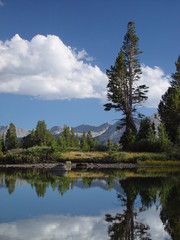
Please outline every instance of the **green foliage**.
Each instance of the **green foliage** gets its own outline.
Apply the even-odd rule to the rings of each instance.
[[[157,137],[154,141],[154,138],[153,140],[149,139],[142,139],[138,141],[135,142],[131,147],[131,151],[140,152],[154,152],[154,153],[162,151],[161,149],[161,145]]]
[[[172,76],[171,86],[174,87],[178,87],[180,90],[180,56],[178,56],[178,59],[176,63],[175,61],[176,68],[176,72],[170,76]]]
[[[59,146],[61,150],[66,150],[67,146],[65,136],[62,134],[58,139],[58,146]]]
[[[88,131],[87,136],[87,143],[89,147],[89,150],[93,150],[94,148],[94,141],[92,136],[91,131]]]
[[[109,139],[108,138],[107,145],[108,153],[111,154],[113,150],[113,144],[111,140]]]
[[[115,162],[127,162],[127,159],[124,152],[114,152],[111,156],[112,160]]]
[[[47,144],[47,130],[45,121],[44,120],[42,121],[38,121],[36,128],[35,135],[35,137],[36,145],[41,146],[46,146]]]
[[[102,145],[95,139],[93,139],[91,131],[90,130],[87,134],[87,136],[85,132],[83,132],[80,142],[80,149],[83,151],[91,151],[98,150],[103,151],[102,149]]]
[[[164,124],[171,141],[174,143],[176,142],[176,135],[177,130],[180,125],[180,89],[176,87],[169,87],[167,91],[162,97],[162,99],[158,107],[158,111],[162,121]]]
[[[2,154],[2,145],[0,140],[0,154]]]
[[[32,147],[36,145],[36,137],[34,129],[32,129],[31,133],[26,136],[22,138],[21,143],[21,144],[23,148],[27,148]]]
[[[161,150],[164,151],[168,151],[172,148],[172,144],[171,141],[170,141],[164,125],[165,124],[161,123],[158,129],[159,140],[160,142]]]
[[[113,151],[117,152],[119,150],[119,146],[117,142],[114,142],[113,147]]]
[[[129,139],[134,140],[130,138],[133,136],[131,135],[136,133],[136,127],[134,123],[133,116],[137,111],[137,106],[143,101],[147,99],[146,92],[147,94],[147,87],[144,85],[139,85],[138,87],[137,81],[139,80],[141,73],[141,69],[139,61],[139,55],[141,52],[138,47],[138,43],[139,39],[136,35],[134,23],[129,21],[127,32],[124,38],[123,45],[116,59],[114,66],[111,66],[110,70],[106,71],[109,81],[107,86],[108,92],[107,97],[110,102],[104,105],[106,111],[113,109],[117,111],[121,111],[125,117],[121,119],[121,127],[125,125],[126,127],[125,133],[121,142],[123,143],[123,147],[128,148],[128,143]]]
[[[160,145],[158,139],[155,134],[155,130],[154,123],[151,123],[150,119],[149,118],[145,118],[141,120],[140,125],[139,132],[138,130],[137,136],[134,142],[130,145],[130,149],[134,151],[143,152],[159,152],[160,150]]]
[[[12,123],[10,123],[10,124],[5,137],[5,147],[7,150],[16,148],[18,144],[18,139],[16,133],[16,128],[14,124]]]
[[[33,163],[52,162],[56,161],[53,154],[52,149],[53,148],[45,146],[41,147],[39,146],[35,146],[27,149],[18,149],[8,150],[6,154],[1,158],[1,162],[2,160],[4,164],[16,164]]]
[[[95,145],[94,150],[97,151],[104,152],[108,151],[107,145],[99,143],[97,140],[97,143],[95,139]]]
[[[175,142],[177,146],[179,146],[180,148],[180,126],[179,126],[176,133],[176,142]]]
[[[175,63],[176,67],[176,72],[172,75],[171,88],[170,86],[164,95],[163,95],[158,107],[158,111],[162,121],[164,124],[166,130],[170,139],[173,143],[175,143],[179,140],[177,140],[179,133],[178,135],[178,131],[180,124],[180,57],[179,55],[177,62]]]
[[[75,135],[74,132],[73,128],[70,129],[68,126],[64,126],[63,132],[62,133],[58,140],[58,144],[61,150],[66,151],[66,150],[71,148],[75,148],[79,149],[79,142],[78,135]]]
[[[5,140],[4,131],[1,136],[1,148],[3,153],[4,153],[6,149],[5,146]]]
[[[146,139],[151,139],[155,138],[155,134],[154,129],[153,131],[154,126],[151,122],[149,118],[145,117],[147,118],[142,119],[140,123],[140,127],[137,135],[137,140]]]
[[[86,151],[90,150],[90,147],[87,142],[87,137],[84,131],[80,141],[80,147],[82,151]]]
[[[33,129],[30,134],[25,137],[21,140],[21,146],[24,148],[29,148],[35,146],[48,146],[52,147],[52,151],[53,151],[57,148],[57,144],[55,136],[48,130],[47,130],[45,121],[44,120],[42,121],[38,121],[36,128],[36,130]]]
[[[124,151],[125,150],[132,150],[132,147],[136,141],[136,135],[131,128],[129,132],[125,131],[122,136],[120,140],[120,144],[122,145]]]
[[[66,146],[68,147],[69,145],[70,147],[71,141],[70,137],[71,139],[70,132],[70,128],[68,126],[64,126],[64,127],[63,131],[62,136],[63,134],[66,142]]]

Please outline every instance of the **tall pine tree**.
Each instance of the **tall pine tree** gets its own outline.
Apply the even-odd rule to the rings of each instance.
[[[35,134],[36,144],[39,146],[45,146],[47,142],[47,131],[46,124],[44,120],[40,121],[39,120],[36,127]]]
[[[105,110],[108,111],[114,109],[117,111],[121,111],[124,116],[121,120],[120,127],[126,126],[125,131],[123,138],[123,145],[125,149],[129,139],[129,135],[136,132],[136,128],[133,117],[137,112],[137,106],[141,104],[145,100],[147,99],[146,92],[147,94],[148,88],[146,85],[138,85],[137,82],[140,78],[141,74],[141,67],[139,61],[139,56],[141,52],[138,47],[138,43],[139,39],[136,35],[134,22],[129,22],[126,35],[125,34],[123,45],[115,61],[115,65],[110,67],[110,70],[105,71],[108,77],[109,81],[107,86],[108,92],[107,97],[110,102],[105,105]]]
[[[5,140],[5,146],[7,150],[16,148],[18,143],[18,139],[16,133],[16,128],[14,124],[12,123],[10,123],[9,127],[6,133]]]
[[[161,120],[164,124],[169,137],[172,142],[175,143],[178,141],[179,137],[178,131],[177,131],[180,126],[180,57],[179,55],[177,62],[175,63],[176,67],[176,72],[170,76],[172,76],[172,78],[171,85],[166,92],[162,97],[162,99],[159,104],[158,108],[158,112],[160,116]]]

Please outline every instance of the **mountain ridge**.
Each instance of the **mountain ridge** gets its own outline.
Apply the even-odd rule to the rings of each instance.
[[[104,144],[108,142],[106,141],[109,139],[113,142],[119,142],[119,140],[123,133],[125,129],[125,127],[122,128],[118,130],[117,129],[119,122],[120,121],[118,121],[113,124],[111,124],[107,122],[97,126],[83,124],[76,126],[78,127],[72,127],[74,131],[74,133],[78,135],[80,137],[82,136],[83,132],[88,133],[88,131],[91,131],[93,138],[97,139],[100,142]],[[30,130],[23,128],[16,127],[16,133],[18,138],[20,139],[30,134],[31,130]],[[51,133],[58,137],[62,134],[64,126],[55,126],[49,129]],[[159,120],[153,116],[149,116],[148,118],[153,122],[155,123],[156,129],[159,124]],[[3,131],[5,135],[9,126],[0,126],[0,135],[2,135]],[[140,123],[140,119],[135,121],[135,123],[138,130]]]

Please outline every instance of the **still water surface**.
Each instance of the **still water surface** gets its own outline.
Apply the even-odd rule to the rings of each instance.
[[[59,177],[49,173],[32,170],[10,170],[0,170],[0,240],[22,240],[26,239],[31,240],[52,240],[56,239],[69,240],[80,240],[91,239],[95,240],[108,239],[151,239],[155,240],[180,239],[180,175],[172,172],[167,173],[135,174],[131,172],[96,173],[92,172],[87,174],[79,172],[71,173],[64,177]]]

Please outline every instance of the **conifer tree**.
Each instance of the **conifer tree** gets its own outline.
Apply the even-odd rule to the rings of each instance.
[[[78,134],[76,134],[75,137],[74,141],[76,141],[74,143],[75,147],[79,148],[80,144]]]
[[[94,147],[94,142],[91,131],[88,131],[87,136],[87,143],[88,145],[90,150],[92,150]]]
[[[0,140],[0,156],[2,153],[2,145]]]
[[[172,79],[171,84],[172,87],[176,87],[175,86],[179,88],[180,90],[180,54],[176,63],[175,61],[176,68],[176,72],[175,73],[171,75]]]
[[[18,141],[18,139],[16,133],[16,128],[14,124],[12,123],[10,123],[9,127],[6,133],[5,140],[5,146],[7,150],[13,149],[17,147]]]
[[[77,142],[76,144],[76,138],[73,128],[71,128],[70,133],[70,146],[72,147],[76,147]]]
[[[107,97],[110,102],[104,105],[106,111],[113,109],[117,111],[121,111],[124,116],[121,120],[120,127],[126,126],[125,133],[123,137],[123,141],[124,147],[128,141],[129,135],[130,134],[136,133],[136,128],[133,117],[137,112],[137,106],[141,104],[145,100],[147,99],[146,93],[148,88],[144,85],[138,85],[137,83],[140,78],[141,73],[141,67],[139,61],[139,56],[141,52],[138,47],[138,43],[139,39],[136,35],[134,22],[129,22],[126,35],[125,34],[123,45],[116,59],[114,66],[111,66],[110,70],[105,71],[108,77],[109,81],[107,86],[108,92]]]
[[[161,149],[162,151],[166,151],[171,147],[171,143],[170,141],[164,125],[164,123],[161,123],[158,129],[159,140],[161,145]]]
[[[140,123],[140,127],[137,135],[137,140],[147,139],[155,137],[154,125],[155,124],[151,123],[150,119],[146,117],[147,118],[142,119]]]
[[[80,146],[83,152],[84,151],[88,151],[89,149],[89,147],[87,143],[87,137],[84,131],[83,134],[81,138],[80,145]]]
[[[71,145],[71,141],[70,128],[69,127],[65,125],[63,131],[62,135],[63,135],[65,140],[66,146],[66,147],[70,147]]]
[[[5,152],[5,140],[4,131],[1,136],[1,146],[2,152]]]
[[[176,67],[176,71],[173,75],[172,73],[172,78],[171,85],[162,97],[162,99],[159,104],[158,107],[158,112],[160,116],[161,120],[164,124],[166,130],[171,141],[174,143],[176,142],[177,131],[180,125],[180,57],[179,55],[177,62],[175,63]]]
[[[58,142],[58,144],[62,150],[66,150],[67,147],[66,142],[65,136],[63,134],[59,137]]]
[[[119,150],[119,146],[117,142],[114,142],[113,147],[113,151],[117,152]]]
[[[36,144],[39,146],[43,146],[44,144],[44,147],[47,143],[47,130],[45,121],[44,120],[42,121],[38,121],[36,128],[35,133]]]
[[[113,149],[113,143],[112,142],[108,137],[107,146],[109,154],[111,154]]]

